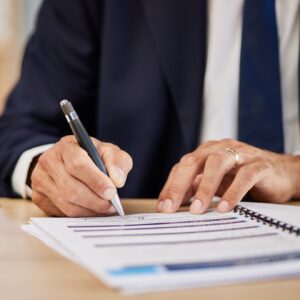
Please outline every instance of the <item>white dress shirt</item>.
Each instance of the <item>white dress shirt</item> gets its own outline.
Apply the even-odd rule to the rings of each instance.
[[[208,0],[208,37],[207,60],[204,85],[204,108],[200,134],[200,141],[217,140],[224,138],[237,138],[238,102],[240,53],[241,48],[243,0]],[[291,154],[300,151],[300,136],[298,88],[299,31],[299,0],[276,0],[276,13],[279,38],[280,71],[281,81],[284,138],[285,152]]]
[[[208,50],[204,86],[204,107],[199,142],[210,140],[218,140],[224,138],[237,138],[237,123],[240,51],[241,45],[243,0],[208,0]],[[283,106],[284,140],[286,153],[295,153],[300,151],[300,133],[298,99],[298,69],[299,47],[299,0],[276,0],[276,11],[279,36],[279,43],[281,86]],[[27,173],[31,162],[34,157],[52,146],[50,144],[28,150],[21,155],[13,172],[12,183],[14,190],[23,197],[31,196],[31,190],[26,185]]]

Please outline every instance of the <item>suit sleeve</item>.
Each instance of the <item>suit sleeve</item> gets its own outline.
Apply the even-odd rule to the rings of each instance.
[[[65,98],[71,100],[78,111],[88,130],[93,134],[95,126],[95,117],[97,94],[97,82],[99,65],[100,33],[100,10],[101,2],[97,0],[75,0],[71,1],[51,0],[45,0],[41,7],[36,24],[36,29],[27,46],[24,55],[20,78],[8,99],[6,107],[0,119],[0,196],[11,197],[16,196],[11,185],[12,173],[17,162],[22,153],[31,148],[46,144],[55,143],[64,135],[71,134],[59,106],[60,100]]]

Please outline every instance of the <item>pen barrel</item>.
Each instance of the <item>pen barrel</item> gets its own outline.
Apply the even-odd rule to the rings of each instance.
[[[99,158],[99,155],[96,148],[87,132],[84,127],[79,118],[74,119],[76,120],[71,120],[69,123],[70,126],[72,131],[80,146],[86,151],[93,161],[102,172],[107,175],[107,171],[103,163]]]

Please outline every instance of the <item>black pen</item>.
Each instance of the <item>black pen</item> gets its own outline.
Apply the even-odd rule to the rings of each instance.
[[[66,100],[62,100],[60,103],[61,108],[66,118],[75,137],[79,145],[86,151],[93,161],[97,166],[104,174],[108,175],[107,171],[91,139],[80,120],[70,101]],[[115,209],[116,209],[120,216],[124,217],[125,215],[118,195],[117,193],[111,201]]]

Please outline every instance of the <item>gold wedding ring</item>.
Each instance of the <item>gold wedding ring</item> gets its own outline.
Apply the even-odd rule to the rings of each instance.
[[[231,153],[234,157],[235,161],[235,167],[237,167],[239,163],[240,159],[240,156],[237,152],[237,151],[232,148],[226,148],[225,151],[227,151]]]

